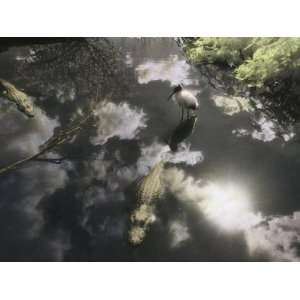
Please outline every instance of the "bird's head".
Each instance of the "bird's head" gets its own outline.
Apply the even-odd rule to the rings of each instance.
[[[176,93],[182,90],[183,88],[182,84],[179,84],[175,86],[173,90],[175,93]]]
[[[172,97],[173,95],[181,91],[183,88],[182,84],[177,84],[179,85],[176,85],[173,89],[171,93],[168,97],[167,100],[169,101]]]

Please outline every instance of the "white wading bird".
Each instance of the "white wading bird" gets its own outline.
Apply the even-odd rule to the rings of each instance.
[[[189,91],[185,89],[179,84],[174,88],[172,92],[167,98],[168,102],[174,95],[174,98],[177,103],[181,108],[182,109],[181,114],[181,120],[183,120],[184,114],[184,110],[188,111],[187,112],[187,118],[189,118],[189,111],[191,110],[195,111],[199,106],[199,104],[197,98]]]

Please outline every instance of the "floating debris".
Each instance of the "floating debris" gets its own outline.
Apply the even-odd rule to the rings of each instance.
[[[0,96],[16,104],[17,107],[19,111],[25,114],[26,116],[31,118],[34,117],[34,113],[33,106],[30,100],[29,101],[29,96],[23,92],[19,90],[12,84],[5,80],[1,79],[0,80]]]

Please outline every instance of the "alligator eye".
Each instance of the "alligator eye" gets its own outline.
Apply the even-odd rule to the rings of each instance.
[[[22,111],[23,112],[24,112],[24,108],[21,106],[17,105],[18,110]]]

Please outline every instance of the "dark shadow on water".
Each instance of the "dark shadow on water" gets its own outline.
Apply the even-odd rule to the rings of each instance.
[[[191,117],[185,120],[179,124],[173,132],[170,138],[169,143],[170,149],[175,153],[178,149],[178,145],[190,136],[191,136],[196,125],[197,121],[197,116],[191,116]]]

